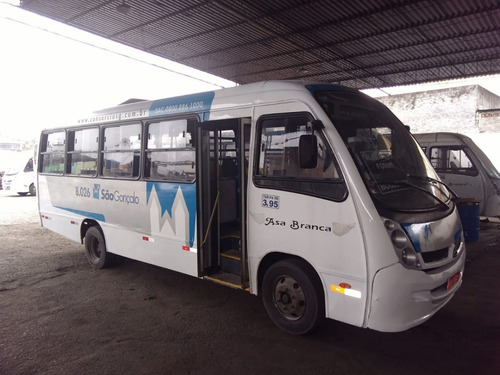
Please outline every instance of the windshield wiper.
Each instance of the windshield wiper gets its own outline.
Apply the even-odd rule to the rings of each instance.
[[[434,183],[440,185],[444,186],[448,192],[452,195],[453,199],[454,200],[458,199],[458,196],[448,185],[441,181],[427,176],[421,176],[408,174],[407,177],[417,179]],[[438,188],[442,193],[446,195],[444,191],[440,188],[438,186]]]
[[[395,184],[399,184],[408,186],[412,187],[429,195],[436,200],[447,209],[450,207],[446,204],[446,203],[436,196],[431,192],[427,190],[426,189],[413,184],[405,180],[398,180],[391,183]]]

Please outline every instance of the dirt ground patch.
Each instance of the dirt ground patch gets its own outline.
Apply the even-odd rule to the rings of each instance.
[[[41,374],[351,374],[500,374],[500,301],[498,297],[500,258],[499,230],[497,225],[488,226],[480,233],[485,242],[472,244],[463,285],[455,298],[427,323],[403,333],[389,334],[358,328],[330,321],[317,333],[303,337],[291,336],[274,327],[267,316],[259,298],[246,293],[138,262],[128,261],[118,267],[96,272],[87,264],[82,245],[69,241],[40,227],[37,219],[35,198],[0,195],[0,375]]]

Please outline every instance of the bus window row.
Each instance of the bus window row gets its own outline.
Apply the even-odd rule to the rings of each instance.
[[[195,155],[193,131],[194,126],[185,119],[147,123],[146,139],[143,143],[142,136],[142,122],[101,127],[83,128],[65,131],[58,130],[42,134],[40,153],[40,161],[39,172],[47,174],[86,176],[94,177],[98,175],[111,178],[135,179],[140,176],[141,154],[145,158],[143,176],[148,179],[187,182],[193,182],[195,178]],[[144,147],[144,154],[141,153],[141,147]]]
[[[49,174],[127,179],[136,179],[140,177],[151,180],[191,183],[196,178],[195,123],[184,119],[173,119],[146,123],[144,131],[141,122],[52,131],[43,133],[41,143],[39,172]],[[255,156],[254,171],[254,183],[258,186],[291,191],[315,195],[335,200],[341,200],[345,198],[347,191],[335,157],[322,131],[314,131],[311,126],[312,116],[307,113],[264,115],[258,122],[257,140],[258,148]],[[218,158],[220,177],[233,177],[237,175],[236,135],[234,131],[223,131],[219,138],[221,153]],[[299,159],[299,140],[302,135],[316,135],[317,145],[315,165],[307,167],[301,166]]]

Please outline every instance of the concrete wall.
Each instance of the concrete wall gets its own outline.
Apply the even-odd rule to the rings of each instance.
[[[477,118],[478,122],[479,132],[483,133],[487,133],[498,132],[500,127],[500,109],[492,109],[490,110],[483,110],[477,111]]]
[[[412,132],[417,133],[443,131],[466,133],[480,133],[478,110],[500,109],[500,97],[477,85],[472,85],[439,90],[396,95],[376,98],[387,106],[407,125],[411,127]],[[497,127],[488,127],[488,132],[500,132],[500,123]]]
[[[392,110],[404,124],[409,125],[412,133],[423,133],[445,131],[465,134],[472,138],[484,151],[500,171],[500,97],[478,85],[472,85],[431,91],[403,94],[377,98]]]

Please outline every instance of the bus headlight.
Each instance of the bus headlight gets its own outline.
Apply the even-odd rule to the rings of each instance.
[[[391,240],[391,242],[400,262],[405,268],[414,269],[421,269],[421,263],[420,258],[414,248],[412,243],[408,237],[406,233],[399,223],[385,218],[382,218],[385,228]]]
[[[404,264],[410,268],[414,268],[418,263],[418,259],[417,255],[414,250],[409,248],[406,248],[402,250],[401,255],[401,259]]]
[[[384,225],[387,231],[390,232],[396,229],[396,224],[392,221],[387,219],[385,220],[384,221]]]
[[[391,234],[391,239],[393,244],[398,248],[403,249],[408,243],[408,239],[405,233],[400,229],[395,229]]]

